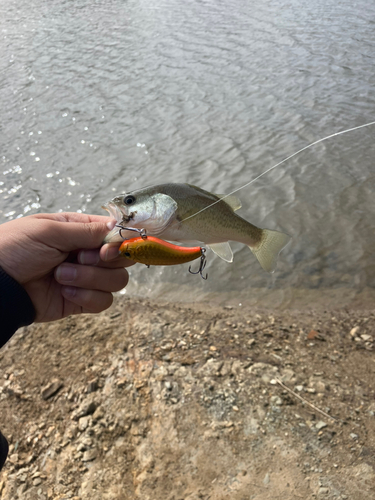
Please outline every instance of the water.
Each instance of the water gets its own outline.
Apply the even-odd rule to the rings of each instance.
[[[230,192],[298,149],[328,134],[374,120],[375,114],[375,5],[366,1],[267,1],[168,0],[88,1],[2,0],[0,4],[0,102],[1,106],[0,145],[0,222],[37,212],[76,211],[102,214],[101,205],[118,193],[158,182],[188,182],[218,193]],[[283,252],[275,275],[264,274],[248,249],[234,243],[235,263],[229,264],[208,253],[208,282],[187,274],[187,265],[170,268],[132,268],[128,293],[165,299],[216,301],[238,305],[244,303],[286,307],[313,306],[372,305],[375,293],[375,267],[372,253],[375,243],[374,190],[375,126],[316,145],[238,193],[244,205],[239,214],[257,225],[287,231],[294,239]]]

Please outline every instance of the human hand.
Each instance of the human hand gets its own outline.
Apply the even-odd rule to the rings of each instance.
[[[53,214],[35,214],[8,222],[0,225],[0,267],[22,285],[32,300],[36,313],[36,321],[40,322],[57,320],[72,314],[101,312],[112,304],[112,292],[118,291],[125,287],[128,281],[128,274],[125,268],[134,263],[122,257],[117,257],[118,250],[107,245],[100,250],[101,243],[111,227],[106,224],[114,224],[109,217],[74,213],[57,213]]]

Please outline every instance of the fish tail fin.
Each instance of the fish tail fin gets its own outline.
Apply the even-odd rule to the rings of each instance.
[[[261,241],[257,246],[249,247],[258,260],[262,268],[266,271],[271,273],[275,272],[278,256],[282,249],[287,245],[291,238],[288,234],[273,230],[263,229]]]

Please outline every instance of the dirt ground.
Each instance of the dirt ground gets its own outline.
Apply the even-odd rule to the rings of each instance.
[[[10,457],[0,476],[0,499],[5,500],[23,499],[126,500],[267,500],[328,499],[375,500],[375,354],[373,348],[375,333],[375,312],[350,310],[273,312],[243,308],[169,304],[119,297],[108,312],[95,316],[72,317],[57,323],[31,326],[20,331],[0,352],[0,427],[11,443]]]

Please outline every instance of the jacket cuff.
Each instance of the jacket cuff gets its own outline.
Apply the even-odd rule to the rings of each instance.
[[[31,324],[35,319],[36,313],[30,297],[21,285],[9,275],[0,267],[0,347],[5,344],[16,331],[19,328]]]

